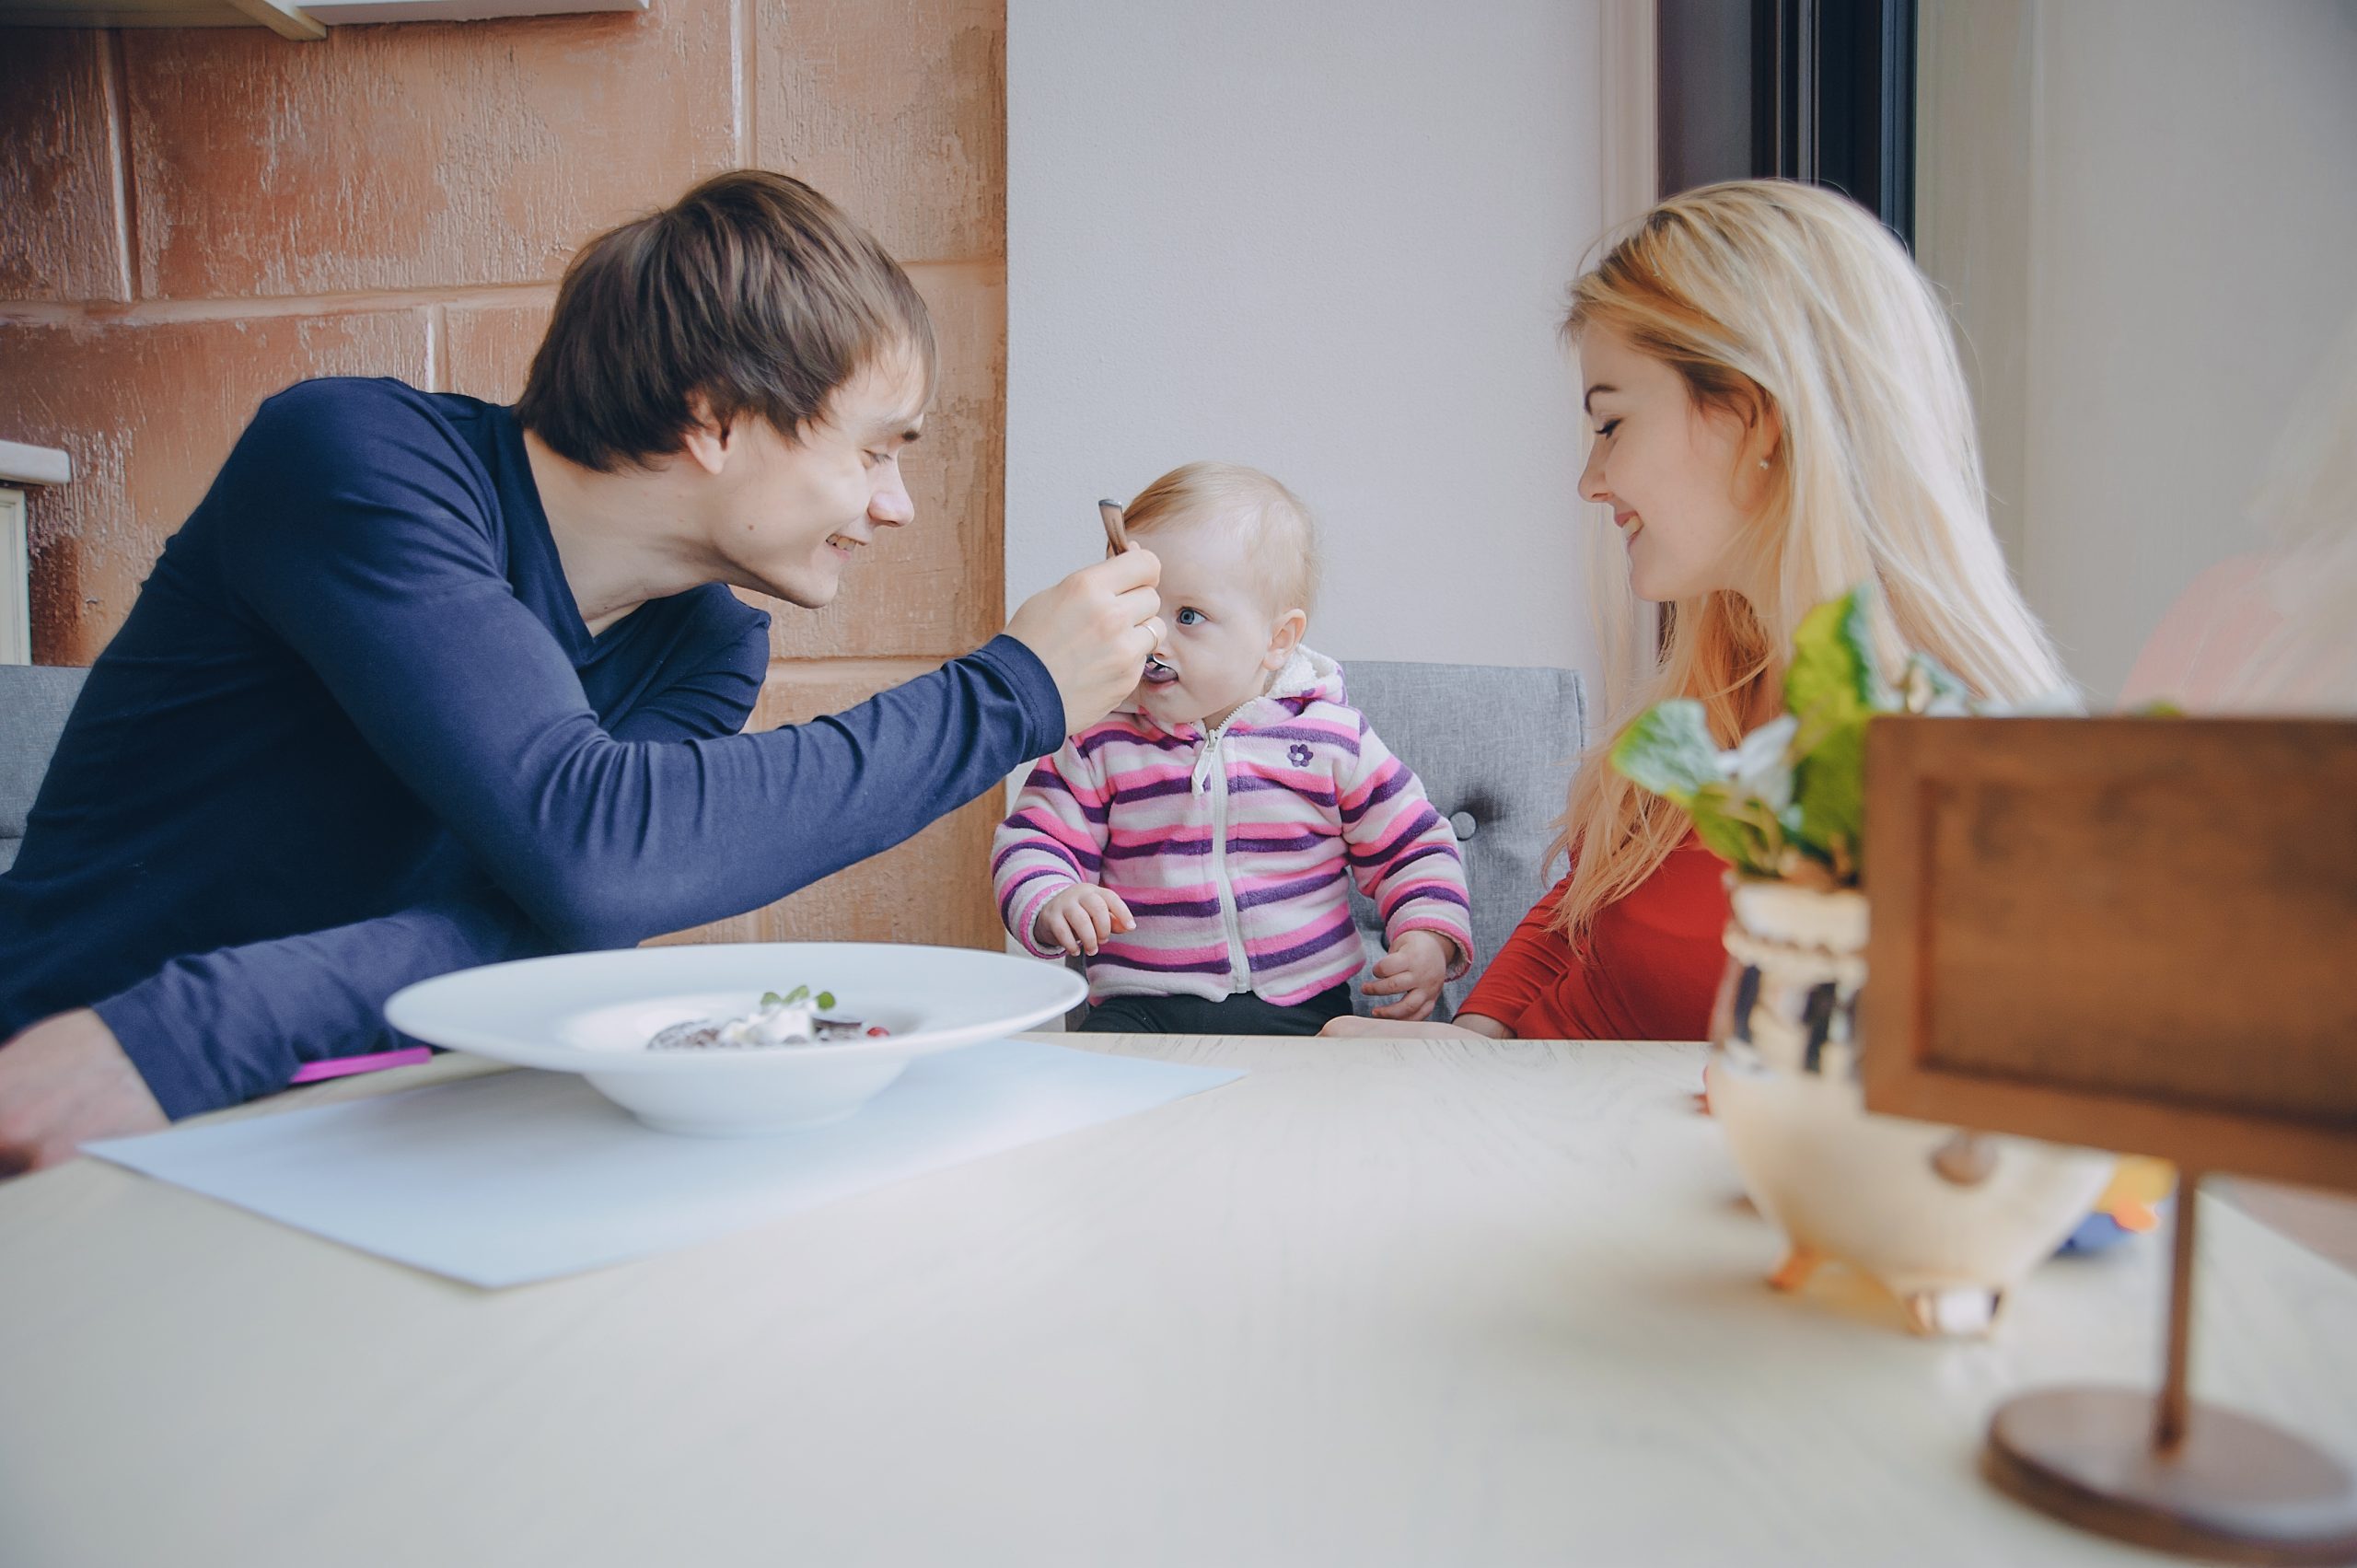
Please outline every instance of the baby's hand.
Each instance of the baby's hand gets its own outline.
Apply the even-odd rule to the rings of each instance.
[[[1051,897],[1035,918],[1034,937],[1039,946],[1057,947],[1068,955],[1077,953],[1097,954],[1101,944],[1117,933],[1133,930],[1136,923],[1121,900],[1110,891],[1094,886],[1074,885]]]
[[[1374,968],[1373,977],[1361,987],[1364,996],[1396,995],[1399,1000],[1372,1009],[1375,1017],[1418,1022],[1431,1017],[1446,975],[1450,952],[1449,943],[1434,932],[1418,928],[1403,934]]]

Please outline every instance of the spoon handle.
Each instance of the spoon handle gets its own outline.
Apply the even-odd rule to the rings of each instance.
[[[1131,547],[1124,522],[1123,508],[1113,501],[1101,499],[1098,504],[1101,518],[1109,546],[1114,554],[1124,552]]]

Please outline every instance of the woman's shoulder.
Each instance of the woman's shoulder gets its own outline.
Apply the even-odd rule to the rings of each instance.
[[[1644,880],[1598,914],[1599,923],[1614,915],[1636,924],[1678,936],[1715,940],[1729,918],[1728,865],[1690,832]]]

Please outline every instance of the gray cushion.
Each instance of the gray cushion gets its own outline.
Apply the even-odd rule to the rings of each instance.
[[[0,872],[12,865],[42,777],[87,671],[79,668],[0,665]]]
[[[1578,673],[1568,669],[1365,661],[1344,665],[1347,695],[1384,741],[1421,779],[1436,809],[1455,825],[1466,865],[1477,949],[1474,970],[1446,987],[1441,1017],[1455,1012],[1488,961],[1550,883],[1550,867],[1543,864],[1585,733],[1585,691]],[[1352,905],[1372,961],[1383,952],[1381,929],[1372,903],[1353,888]]]

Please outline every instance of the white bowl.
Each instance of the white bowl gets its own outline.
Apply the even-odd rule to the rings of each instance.
[[[969,949],[888,944],[779,943],[666,947],[557,956],[467,970],[407,987],[388,1000],[386,1016],[395,1030],[425,1042],[527,1067],[576,1073],[645,1124],[668,1132],[711,1136],[759,1135],[819,1126],[848,1116],[897,1078],[913,1057],[1016,1033],[1062,1014],[1083,999],[1086,983],[1061,965]],[[855,1017],[891,1030],[887,1039],[758,1048],[649,1051],[644,1043],[657,1030],[678,1022],[751,1012],[763,992],[789,993],[799,984],[835,994],[832,1016]]]

